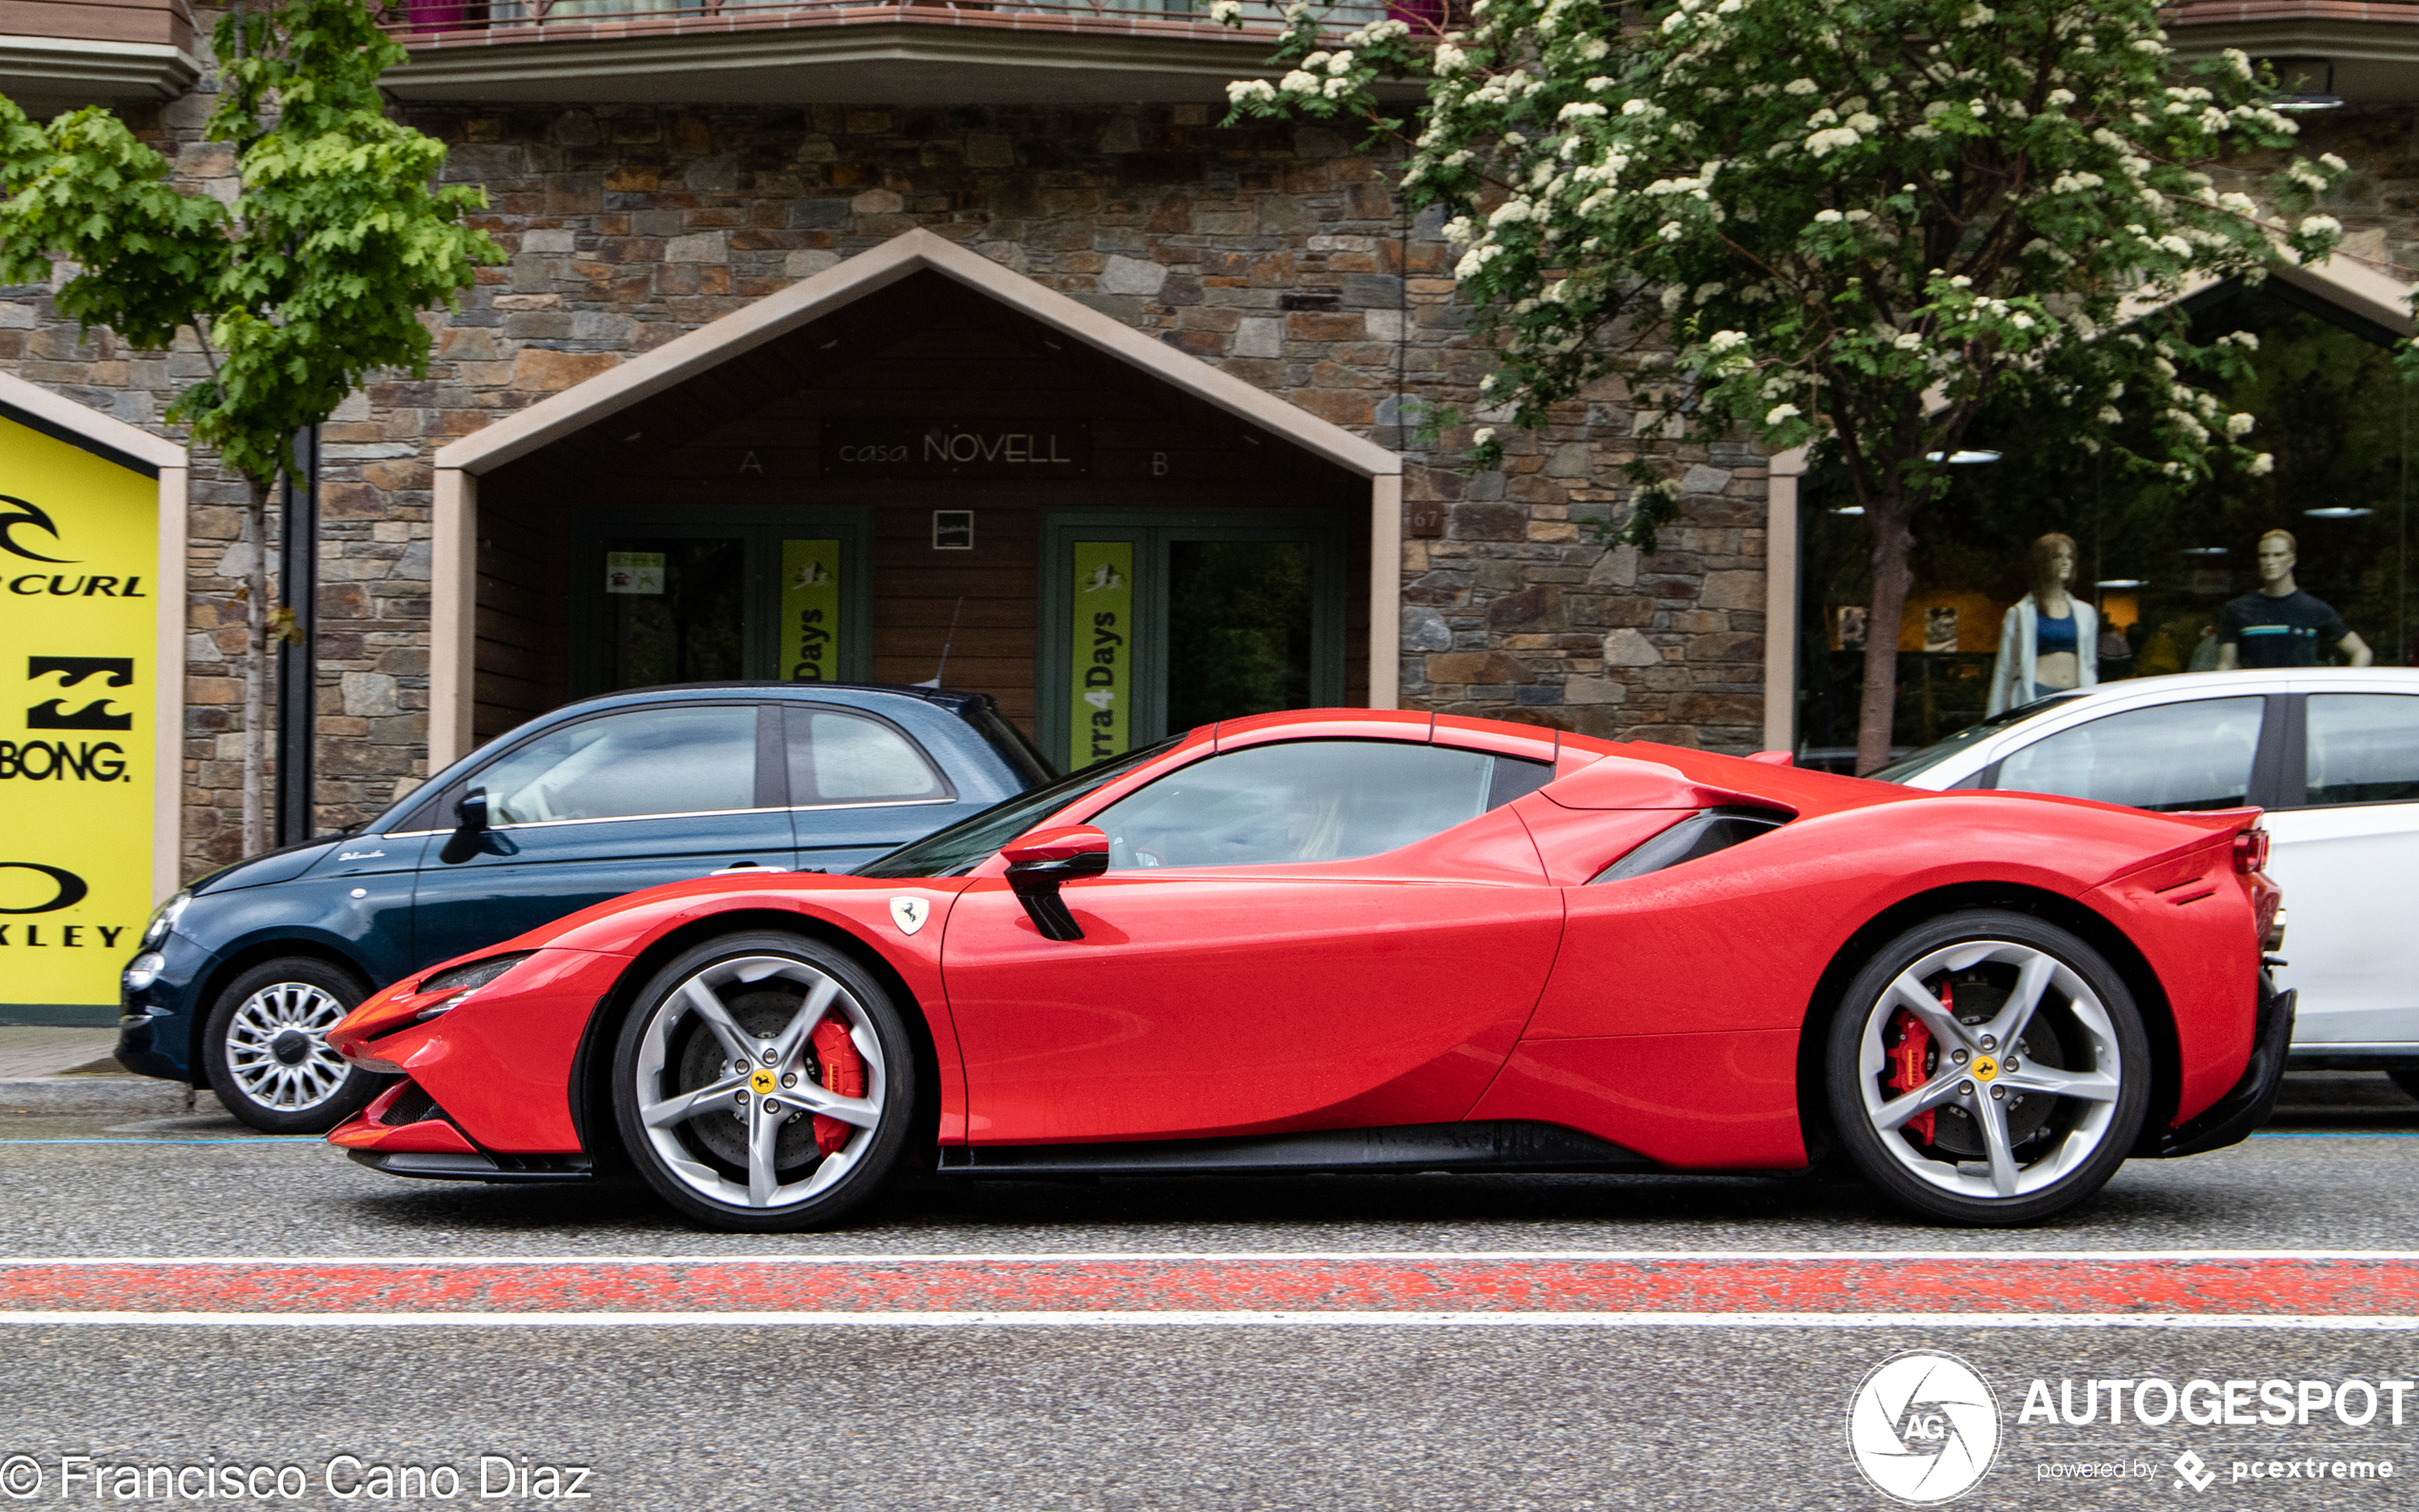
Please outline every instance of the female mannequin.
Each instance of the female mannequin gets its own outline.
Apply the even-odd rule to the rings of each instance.
[[[2030,549],[2032,590],[2005,613],[1987,712],[1993,715],[2060,691],[2096,686],[2098,627],[2094,608],[2070,593],[2078,558],[2075,543],[2066,534],[2053,532],[2036,539]]]

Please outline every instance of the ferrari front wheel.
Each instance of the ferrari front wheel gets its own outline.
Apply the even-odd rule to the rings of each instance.
[[[1929,1218],[1982,1226],[2046,1221],[2090,1197],[2111,1177],[2133,1146],[2147,1112],[2150,1074],[2148,1040],[2129,990],[2105,958],[2075,934],[2031,916],[2004,910],[1969,910],[1935,919],[1904,933],[1878,952],[1851,983],[1830,1030],[1827,1060],[1829,1104],[1844,1144],[1864,1175],[1899,1204]]]
[[[906,1026],[881,985],[846,955],[801,937],[770,933],[727,936],[691,949],[668,965],[645,988],[621,1031],[613,1071],[614,1111],[624,1146],[651,1190],[683,1214],[713,1227],[750,1231],[790,1231],[830,1224],[873,1193],[899,1157],[915,1103],[914,1059]]]

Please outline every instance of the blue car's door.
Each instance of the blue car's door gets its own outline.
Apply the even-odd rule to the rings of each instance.
[[[414,956],[424,965],[491,945],[597,902],[651,885],[742,866],[790,870],[796,861],[781,754],[780,709],[752,701],[703,701],[624,708],[555,726],[516,744],[466,779],[465,789],[485,789],[491,826],[479,852],[456,863],[441,860],[442,839],[431,840],[418,870],[414,903]]]
[[[787,708],[788,780],[800,866],[841,873],[989,805],[988,797],[960,793],[930,753],[900,725],[870,713],[820,703],[797,703]]]

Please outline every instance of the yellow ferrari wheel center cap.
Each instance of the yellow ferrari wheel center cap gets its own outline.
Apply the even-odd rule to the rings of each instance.
[[[1998,1064],[1991,1056],[1978,1056],[1971,1064],[1971,1074],[1979,1081],[1988,1082],[1995,1079],[1999,1069]]]
[[[750,1085],[754,1092],[760,1095],[770,1094],[775,1089],[776,1080],[774,1073],[769,1069],[760,1068],[753,1071],[750,1078]]]

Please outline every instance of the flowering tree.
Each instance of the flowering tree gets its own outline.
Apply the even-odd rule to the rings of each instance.
[[[166,411],[246,480],[250,489],[244,744],[243,852],[267,848],[265,685],[269,638],[293,627],[292,607],[269,608],[265,511],[298,430],[322,421],[373,370],[395,368],[424,375],[431,340],[420,312],[448,307],[501,251],[466,218],[486,204],[482,189],[434,186],[445,146],[387,115],[376,79],[407,56],[356,0],[281,0],[225,13],[213,33],[222,88],[203,134],[236,149],[241,184],[230,204],[171,185],[168,161],[103,108],[81,109],[38,127],[0,96],[0,283],[43,283],[58,275],[57,308],[88,327],[106,326],[137,348],[163,349],[190,328],[209,365],[209,375],[186,389]]]
[[[1474,0],[1466,31],[1385,19],[1326,49],[1314,11],[1295,5],[1278,58],[1289,73],[1229,86],[1235,116],[1355,117],[1408,147],[1400,186],[1414,204],[1446,206],[1458,279],[1499,355],[1480,397],[1516,426],[1543,425],[1548,406],[1603,383],[1625,389],[1637,411],[1621,538],[1648,549],[1678,509],[1676,484],[1643,444],[1749,436],[1772,451],[1805,446],[1853,491],[1871,532],[1873,571],[1858,747],[1860,772],[1887,760],[1912,526],[1947,487],[1947,462],[1987,401],[2022,393],[2059,408],[2074,443],[2181,479],[2225,465],[2266,470],[2269,458],[2240,444],[2252,426],[2200,386],[2242,373],[2249,334],[2197,347],[2167,302],[2212,277],[2258,277],[2277,257],[2324,257],[2342,228],[2310,207],[2346,165],[2292,159],[2258,201],[2220,190],[2198,167],[2235,148],[2286,149],[2296,130],[2240,51],[2180,74],[2146,0],[1655,0],[1628,10],[1591,0]],[[1383,90],[1400,79],[1426,82],[1426,103],[1406,113]],[[1470,437],[1475,461],[1490,466],[1503,444],[1490,427]],[[1227,0],[1211,12],[1239,24],[1241,8]]]

